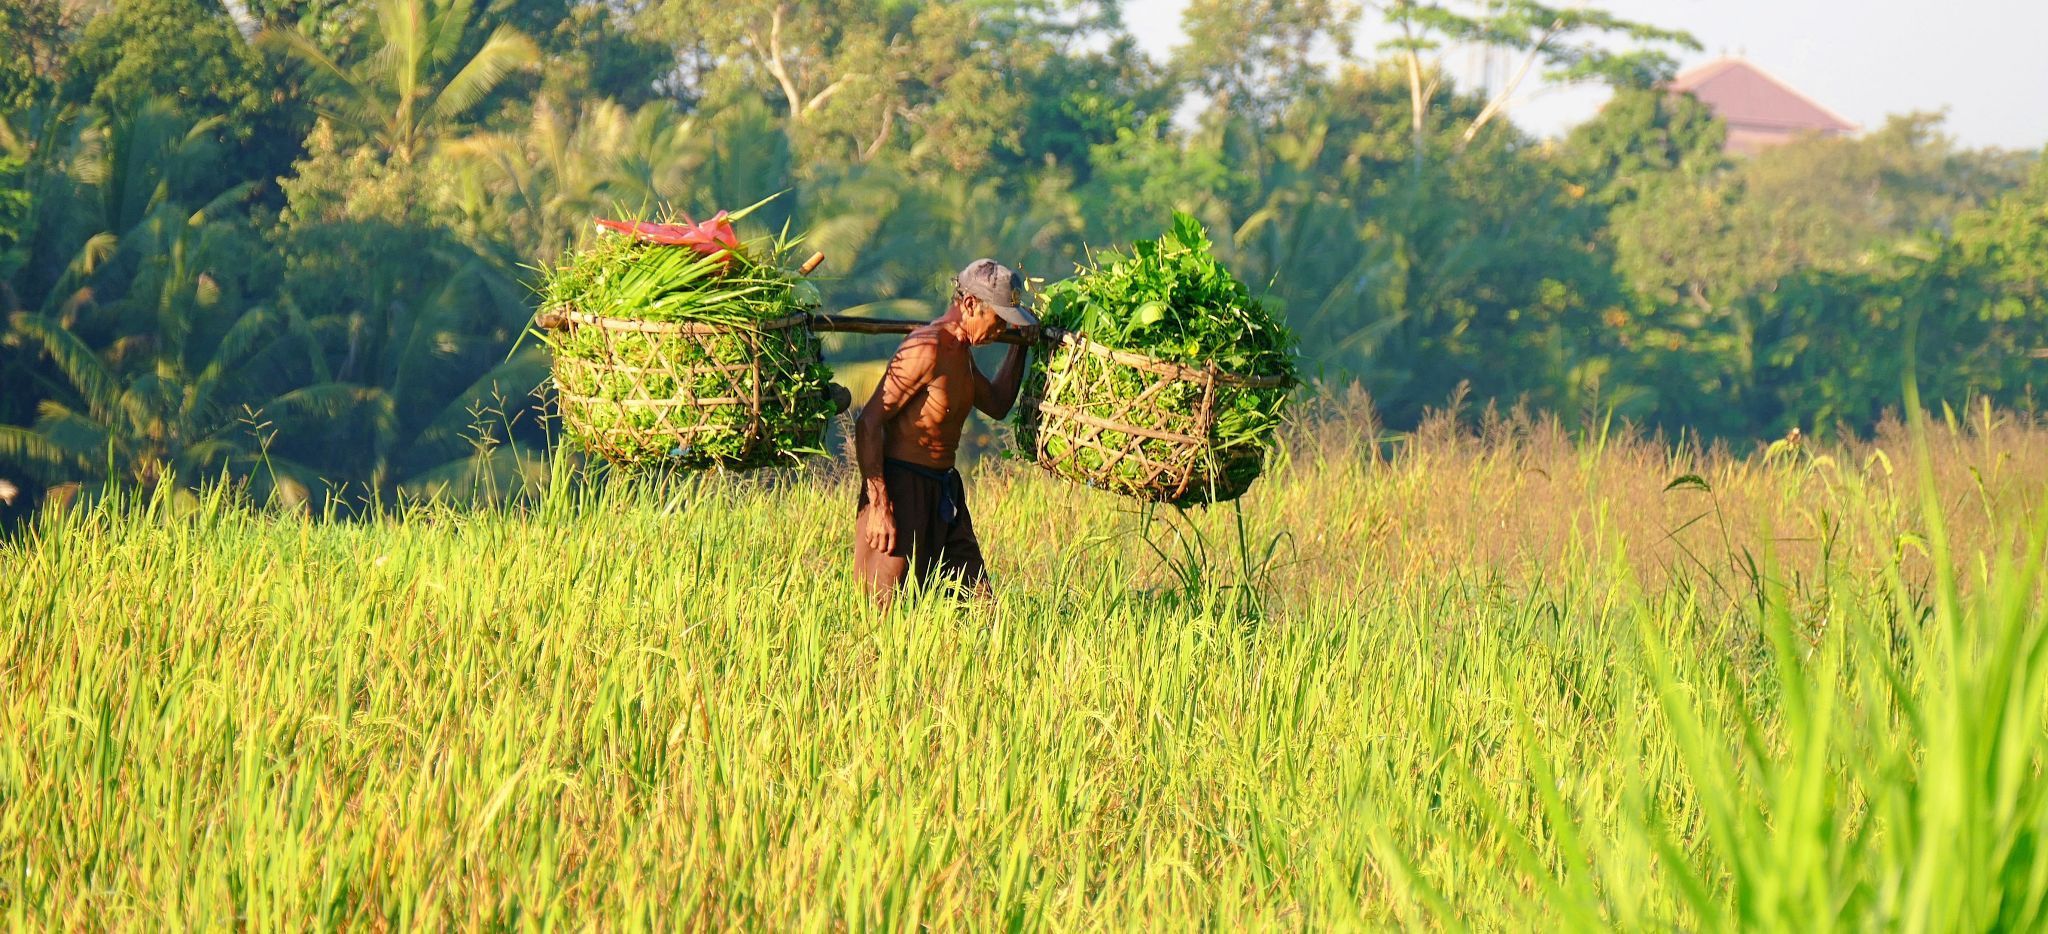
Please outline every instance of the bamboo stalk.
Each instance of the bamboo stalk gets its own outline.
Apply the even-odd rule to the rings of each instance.
[[[811,330],[819,332],[847,333],[881,335],[890,334],[907,334],[932,322],[926,321],[873,318],[825,314],[812,314],[810,324]],[[1013,332],[1006,332],[996,337],[997,342],[1030,346],[1046,342],[1057,342],[1065,333],[1057,329],[1046,329],[1040,339],[1034,340]]]

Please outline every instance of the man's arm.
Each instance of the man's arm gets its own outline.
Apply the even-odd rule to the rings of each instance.
[[[904,342],[890,362],[870,399],[856,418],[854,436],[856,460],[869,505],[860,518],[860,533],[874,549],[885,553],[894,549],[896,534],[893,511],[882,474],[886,447],[886,426],[930,380],[934,369],[936,340],[931,334],[916,334]]]
[[[976,385],[975,403],[977,408],[990,418],[999,420],[1007,416],[1014,406],[1022,382],[1028,350],[1027,346],[1018,344],[1011,346],[993,380],[984,377],[977,366],[973,369]]]

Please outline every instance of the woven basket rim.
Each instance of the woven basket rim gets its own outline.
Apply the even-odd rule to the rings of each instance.
[[[1256,388],[1274,388],[1293,385],[1295,381],[1292,377],[1258,377],[1234,373],[1211,366],[1205,368],[1190,366],[1137,352],[1110,347],[1074,331],[1062,331],[1055,342],[1060,345],[1076,347],[1094,355],[1106,357],[1114,362],[1157,374],[1195,382],[1211,379],[1218,383]]]
[[[658,334],[687,334],[694,335],[717,334],[735,331],[775,331],[803,324],[810,318],[806,312],[796,312],[779,318],[753,322],[725,323],[659,322],[596,315],[580,311],[568,306],[556,309],[571,323],[613,331]]]
[[[625,408],[709,408],[744,405],[752,400],[739,396],[702,396],[684,395],[665,397],[645,395],[624,396],[617,398],[576,394],[557,388],[556,392],[559,399],[580,406],[616,405]],[[777,387],[763,386],[763,395],[781,399],[799,400],[822,395],[818,393],[784,393]]]

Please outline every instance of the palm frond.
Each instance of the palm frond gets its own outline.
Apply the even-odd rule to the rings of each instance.
[[[68,292],[73,284],[95,273],[106,260],[115,254],[121,244],[121,236],[111,231],[101,231],[90,236],[81,245],[71,261],[67,266],[57,286],[51,290],[52,297]]]
[[[107,423],[132,437],[162,436],[168,432],[170,416],[177,411],[176,401],[178,381],[175,374],[167,374],[159,370],[152,370],[129,380],[114,409],[126,420],[120,423],[108,418]]]
[[[267,29],[256,36],[256,44],[265,50],[290,57],[312,67],[317,74],[326,79],[350,86],[355,86],[354,78],[350,71],[331,58],[309,37],[297,30]]]
[[[378,5],[378,22],[381,44],[373,59],[376,70],[390,81],[394,89],[399,91],[401,100],[408,96],[422,76],[428,50],[424,37],[429,28],[425,0],[383,0]]]
[[[537,62],[540,56],[539,48],[525,35],[510,27],[500,26],[486,41],[476,54],[437,93],[429,109],[429,115],[439,120],[452,120],[477,104],[511,72]]]
[[[473,10],[473,0],[445,0],[427,21],[420,53],[424,63],[430,66],[438,66],[453,59],[461,47]]]
[[[213,220],[226,216],[230,208],[246,202],[262,185],[261,180],[248,180],[229,187],[212,198],[205,204],[188,216],[187,225],[194,227],[199,227]]]
[[[376,121],[364,119],[379,110],[376,90],[358,78],[356,74],[330,57],[309,37],[297,30],[273,30],[260,33],[257,41],[260,46],[310,66],[319,80],[336,86],[334,90],[340,92],[325,95],[321,113],[360,129],[369,129],[366,125]]]
[[[46,401],[38,406],[38,417],[30,429],[93,471],[125,471],[133,457],[134,445],[128,443],[106,424],[78,413],[55,402]]]
[[[0,459],[28,472],[41,481],[50,482],[72,479],[81,471],[92,471],[95,467],[94,460],[78,458],[74,453],[34,430],[12,425],[0,425]]]
[[[17,313],[10,318],[13,331],[37,342],[43,352],[49,356],[96,418],[104,418],[118,402],[120,389],[118,381],[101,359],[74,334],[52,319],[40,314]]]
[[[258,500],[296,507],[303,507],[312,504],[314,491],[329,488],[327,478],[315,468],[272,452],[258,451],[245,451],[231,457],[228,462],[231,470],[248,480],[251,495],[255,497],[260,489],[268,496],[259,496]]]
[[[169,473],[196,482],[220,479],[222,467],[233,475],[235,462],[247,456],[249,441],[216,436],[197,441],[182,448],[171,461]]]
[[[263,415],[285,425],[285,419],[334,422],[349,419],[366,421],[374,432],[383,438],[395,434],[396,414],[392,395],[379,388],[347,383],[324,383],[300,388],[273,398],[262,410]]]
[[[190,147],[206,148],[213,144],[215,131],[227,124],[227,116],[218,114],[200,118],[193,122],[185,132],[176,149],[181,152]]]
[[[298,337],[306,343],[308,368],[315,384],[332,381],[331,371],[326,362],[314,323],[307,318],[297,304],[288,295],[280,297],[279,308],[285,320],[287,333]]]
[[[248,371],[249,360],[259,348],[260,342],[267,340],[274,342],[278,336],[279,317],[260,307],[242,314],[219,339],[210,358],[193,381],[194,391],[188,394],[182,414],[189,421],[195,414],[203,412],[224,385],[242,382]]]
[[[531,406],[532,395],[548,376],[550,358],[536,346],[519,352],[483,375],[449,400],[421,430],[409,440],[408,452],[416,457],[436,458],[469,445],[470,439],[463,434],[493,410],[506,420],[517,418],[520,411]]]

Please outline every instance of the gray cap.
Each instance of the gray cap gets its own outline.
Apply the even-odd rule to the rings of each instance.
[[[1011,325],[1026,327],[1037,326],[1040,322],[1031,312],[1021,307],[1023,279],[1016,271],[992,259],[984,258],[969,263],[956,278],[956,285],[960,292],[973,296],[994,310],[996,314]]]

